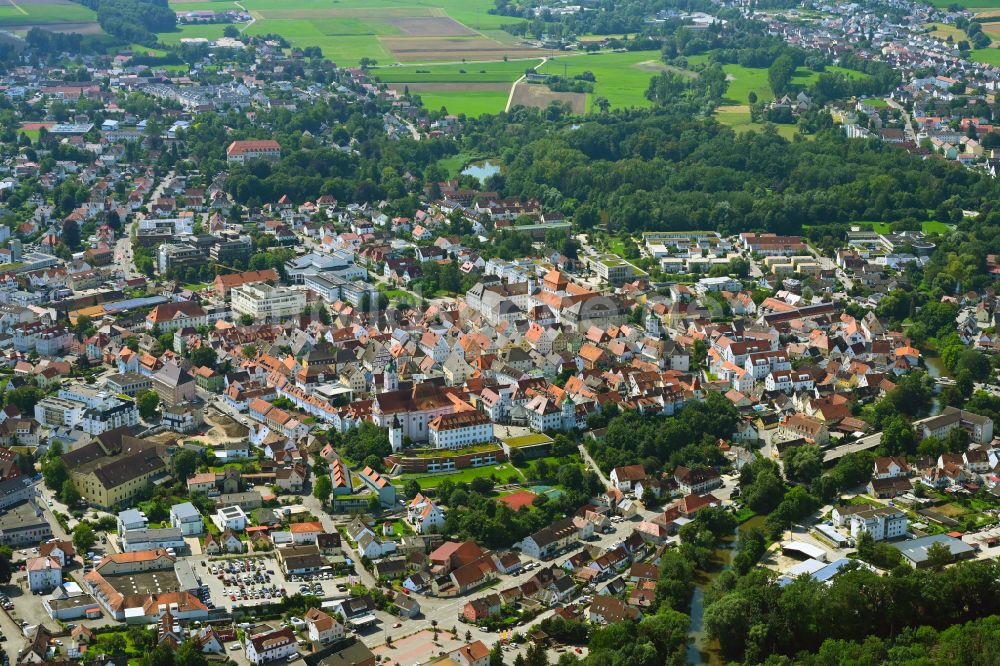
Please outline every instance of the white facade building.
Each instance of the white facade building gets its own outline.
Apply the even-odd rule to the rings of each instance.
[[[245,530],[248,523],[248,519],[246,513],[238,506],[221,507],[212,517],[213,522],[221,532],[229,529],[238,532]]]
[[[297,316],[302,312],[306,304],[306,297],[304,291],[296,290],[285,287],[276,287],[263,283],[235,287],[230,291],[232,310],[239,315],[250,315],[256,320],[270,320],[274,321]]]
[[[477,410],[469,410],[438,416],[429,423],[428,427],[430,443],[435,448],[445,448],[452,449],[466,447],[474,444],[490,442],[493,438],[493,425],[488,416],[484,413]]]
[[[904,513],[891,507],[879,507],[856,513],[850,516],[850,528],[852,536],[857,539],[862,532],[869,532],[875,541],[880,541],[900,538],[906,535],[908,530],[908,519]]]

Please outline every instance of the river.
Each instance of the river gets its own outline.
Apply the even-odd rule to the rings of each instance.
[[[718,642],[709,640],[706,635],[704,624],[704,601],[706,591],[716,577],[730,567],[741,532],[752,527],[760,527],[764,524],[765,516],[755,516],[739,526],[733,538],[725,540],[723,544],[713,552],[716,565],[711,571],[699,571],[690,607],[690,620],[689,636],[686,659],[688,664],[711,666],[721,666],[726,663],[721,654]]]
[[[930,377],[936,380],[940,378],[951,378],[950,373],[944,365],[940,356],[925,353],[922,357],[923,362],[927,372]],[[942,402],[939,398],[935,397],[930,410],[930,415],[933,416],[939,414],[943,408]],[[941,390],[941,385],[935,382],[934,392],[936,397]]]

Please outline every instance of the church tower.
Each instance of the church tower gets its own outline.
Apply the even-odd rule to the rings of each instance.
[[[397,367],[395,358],[391,358],[385,367],[383,378],[383,388],[384,392],[397,391],[399,386],[399,380]]]

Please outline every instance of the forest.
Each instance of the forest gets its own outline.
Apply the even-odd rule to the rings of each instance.
[[[861,567],[841,574],[826,584],[807,577],[799,578],[784,587],[777,585],[771,572],[757,569],[742,577],[731,571],[717,577],[706,596],[705,620],[710,636],[719,639],[726,658],[753,664],[764,662],[774,654],[814,660],[806,663],[844,663],[837,660],[820,660],[805,653],[851,649],[847,642],[876,640],[885,648],[906,631],[908,636],[923,626],[938,630],[961,631],[961,624],[996,615],[1000,610],[1000,564],[994,561],[972,561],[945,568],[934,565],[928,569],[915,570],[906,565],[896,566],[886,577]],[[995,637],[997,617],[986,622]],[[987,663],[981,655],[963,663]],[[934,637],[933,631],[921,630],[929,640]]]
[[[811,141],[787,141],[772,131],[738,134],[709,118],[700,118],[668,107],[648,112],[630,112],[588,117],[574,126],[537,136],[538,113],[520,108],[503,117],[485,117],[473,122],[464,142],[471,148],[494,149],[509,167],[495,185],[501,185],[504,195],[538,198],[544,205],[571,214],[594,211],[615,231],[715,229],[727,235],[747,230],[765,230],[783,234],[801,233],[803,226],[863,220],[927,219],[929,210],[947,214],[949,220],[961,220],[963,207],[991,211],[999,189],[989,177],[939,160],[925,161],[875,140],[849,140],[837,129],[820,131]]]
[[[172,31],[176,26],[176,14],[168,5],[167,0],[76,0],[82,4],[96,11],[98,23],[104,31],[124,41],[152,45],[156,43],[157,39],[154,33]]]

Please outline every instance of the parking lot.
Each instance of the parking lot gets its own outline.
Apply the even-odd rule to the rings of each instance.
[[[194,557],[197,575],[202,583],[203,599],[208,606],[229,609],[256,606],[279,602],[284,596],[298,593],[314,595],[324,599],[340,598],[348,596],[346,577],[327,572],[304,576],[293,575],[286,578],[273,555],[219,558]]]

